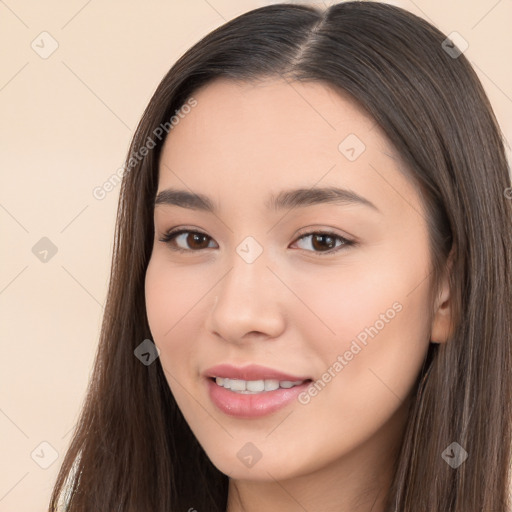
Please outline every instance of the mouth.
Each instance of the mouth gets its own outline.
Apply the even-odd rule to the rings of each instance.
[[[286,373],[277,369],[256,364],[251,364],[241,367],[226,363],[214,366],[204,371],[203,375],[207,393],[211,401],[219,411],[230,416],[240,418],[256,418],[268,415],[293,404],[301,393],[305,391],[312,381],[311,376]]]
[[[311,379],[298,380],[296,381],[271,379],[251,380],[236,379],[219,377],[209,377],[209,380],[213,382],[220,387],[239,394],[261,394],[271,392],[280,389],[290,389],[313,381]]]
[[[292,407],[300,395],[306,391],[313,379],[307,379],[294,381],[271,379],[249,380],[210,376],[205,379],[207,395],[217,410],[228,416],[241,419],[257,419],[271,414],[286,407]]]

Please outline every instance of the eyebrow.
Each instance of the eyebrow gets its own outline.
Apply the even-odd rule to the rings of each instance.
[[[372,202],[365,198],[350,190],[334,187],[324,187],[322,188],[300,188],[288,190],[284,190],[275,195],[271,195],[265,204],[266,208],[270,210],[277,211],[284,209],[300,208],[319,204],[330,203],[344,205],[359,204],[370,208],[380,213],[380,211]],[[154,202],[154,206],[161,205],[168,205],[214,213],[218,212],[219,206],[210,198],[203,194],[197,193],[193,193],[183,190],[169,188],[161,191],[157,194]]]

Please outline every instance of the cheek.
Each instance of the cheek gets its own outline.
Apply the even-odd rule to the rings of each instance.
[[[317,373],[313,395],[304,396],[295,418],[297,429],[318,430],[321,424],[326,438],[332,439],[330,443],[313,443],[303,446],[303,458],[326,462],[336,453],[342,453],[352,445],[361,443],[383,428],[396,428],[402,418],[403,405],[416,381],[428,347],[428,324],[425,313],[427,304],[428,279],[418,286],[425,275],[418,259],[414,264],[387,267],[382,258],[376,267],[366,266],[359,271],[354,267],[345,272],[320,274],[298,281],[296,293],[307,300],[308,307],[316,313],[294,317],[300,322],[301,334],[308,344],[304,351]],[[283,444],[286,431],[283,427]]]
[[[190,355],[196,350],[195,342],[198,338],[196,330],[200,329],[200,324],[197,320],[197,314],[201,307],[201,298],[205,292],[204,284],[199,280],[191,278],[186,278],[187,272],[178,271],[159,257],[150,259],[146,273],[145,286],[146,309],[149,325],[154,342],[160,350],[160,360],[168,378],[168,374],[177,375],[184,371],[184,365],[179,363],[189,359]]]
[[[429,281],[424,278],[428,273],[426,260],[412,258],[405,262],[398,262],[394,253],[388,255],[384,250],[374,257],[362,258],[356,263],[349,262],[345,265],[294,270],[293,275],[286,276],[287,282],[293,282],[293,291],[300,301],[291,301],[286,308],[287,313],[293,303],[294,320],[299,322],[304,333],[301,338],[315,344],[316,351],[330,354],[349,348],[351,340],[358,339],[363,346],[372,339],[387,339],[389,343],[406,344],[409,338],[423,338],[428,331],[427,296]]]
[[[199,331],[201,324],[197,317],[201,314],[202,300],[208,288],[203,281],[183,270],[177,270],[162,258],[157,257],[150,260],[147,270],[145,284],[146,307],[149,325],[154,342],[160,351],[159,361],[172,394],[181,412],[189,424],[193,426],[207,420],[202,410],[197,410],[194,406],[195,402],[189,396],[197,394],[198,390],[193,388],[196,376],[194,372],[198,351],[197,340],[200,339]]]
[[[428,274],[428,248],[419,243],[414,254],[391,248],[386,251],[384,247],[355,264],[348,264],[337,269],[320,267],[313,273],[296,272],[294,292],[308,305],[308,314],[296,315],[302,339],[308,340],[308,360],[315,362],[314,366],[321,374],[317,375],[331,391],[325,393],[325,407],[331,399],[337,400],[344,412],[340,417],[346,417],[347,411],[351,414],[365,414],[376,407],[393,407],[393,402],[405,399],[416,380],[428,347],[429,319],[427,315],[430,280],[425,278]],[[408,254],[408,258],[402,259],[401,254]]]

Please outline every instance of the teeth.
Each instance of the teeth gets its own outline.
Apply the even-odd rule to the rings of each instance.
[[[264,380],[260,380],[258,381],[245,381],[245,388],[247,391],[254,392],[261,392],[265,390],[265,382]],[[244,381],[237,381],[240,382],[244,383]]]
[[[229,379],[228,382],[228,387],[233,391],[245,391],[246,389],[246,382],[241,380]],[[226,384],[223,385],[226,386]]]
[[[275,390],[279,388],[279,381],[277,380],[270,379],[264,381],[265,387],[265,391],[270,391]]]
[[[233,379],[218,377],[216,377],[215,382],[220,386],[235,392],[246,394],[252,394],[276,390],[280,388],[284,388],[287,389],[301,384],[305,381],[279,381],[274,379],[270,379],[251,381],[247,381],[239,379]]]

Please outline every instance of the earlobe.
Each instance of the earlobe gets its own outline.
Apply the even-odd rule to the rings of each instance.
[[[434,343],[444,343],[449,340],[453,333],[453,313],[452,300],[450,286],[450,277],[452,269],[453,259],[453,249],[449,256],[442,284],[440,293],[437,298],[435,305],[430,340]]]
[[[439,306],[435,312],[432,324],[431,336],[430,337],[432,343],[445,343],[450,339],[452,332],[451,319],[452,321],[452,311],[450,299],[448,299]]]

